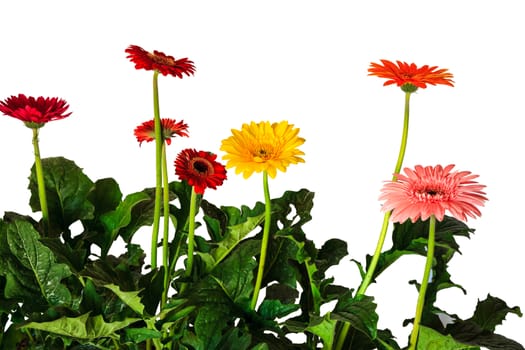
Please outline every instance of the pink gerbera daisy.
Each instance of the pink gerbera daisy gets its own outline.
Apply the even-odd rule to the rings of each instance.
[[[380,200],[384,200],[382,211],[392,211],[391,221],[403,223],[409,218],[413,223],[419,219],[425,221],[433,214],[438,221],[442,221],[446,211],[459,220],[466,220],[468,216],[472,217],[481,216],[478,206],[483,206],[487,199],[483,190],[484,186],[473,180],[479,176],[467,171],[452,171],[455,165],[448,165],[443,168],[440,164],[434,167],[417,165],[414,169],[404,168],[405,174],[396,174],[397,180],[386,182],[381,191]]]

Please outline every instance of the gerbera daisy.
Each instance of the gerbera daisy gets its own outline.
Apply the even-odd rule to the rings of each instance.
[[[195,67],[193,62],[187,58],[176,59],[173,57],[158,51],[149,52],[136,45],[131,45],[124,51],[128,54],[127,58],[134,63],[136,69],[156,70],[165,76],[169,74],[176,77],[182,78],[184,73],[188,76],[193,75],[195,71]]]
[[[177,122],[176,120],[166,118],[161,119],[162,132],[161,132],[163,140],[166,140],[167,145],[171,145],[171,137],[177,136],[184,136],[188,137],[187,130],[189,126],[182,121]],[[140,146],[143,141],[150,142],[155,140],[155,133],[154,120],[150,120],[143,123],[135,128],[134,133]]]
[[[433,214],[438,221],[442,221],[446,210],[459,220],[466,220],[467,216],[474,217],[482,215],[477,206],[483,206],[487,199],[483,190],[484,186],[473,180],[479,176],[467,171],[452,171],[454,165],[448,165],[443,168],[440,164],[434,167],[417,165],[414,169],[404,168],[405,174],[396,174],[398,180],[393,180],[386,183],[381,190],[380,200],[384,200],[382,211],[392,211],[391,218],[393,222],[403,222],[410,218],[413,223],[420,218],[424,221]]]
[[[187,181],[189,185],[193,186],[196,193],[199,194],[203,194],[206,188],[211,188],[215,189],[222,184],[226,177],[226,169],[222,164],[216,161],[217,155],[210,152],[202,151],[197,151],[194,149],[185,149],[179,153],[175,161],[175,172],[179,177],[180,180]]]
[[[38,128],[50,121],[62,119],[67,117],[72,113],[65,113],[69,107],[65,100],[54,97],[37,97],[27,97],[23,94],[19,94],[18,96],[12,96],[3,101],[0,101],[0,111],[6,115],[16,118],[24,122],[29,128]]]
[[[299,129],[290,124],[286,121],[271,124],[267,121],[257,123],[243,124],[241,130],[232,129],[232,136],[222,141],[221,150],[227,153],[223,158],[227,161],[226,168],[236,167],[236,174],[243,173],[244,178],[250,177],[253,172],[259,172],[266,171],[270,177],[275,178],[277,170],[285,172],[288,164],[295,164],[305,161],[300,156],[305,154],[297,148],[304,143],[305,139],[298,137]]]
[[[453,75],[446,69],[440,69],[436,66],[429,67],[427,64],[419,68],[413,63],[409,64],[405,62],[397,61],[397,65],[390,61],[382,59],[381,61],[382,65],[377,63],[371,63],[371,67],[368,69],[369,75],[387,79],[383,86],[394,84],[400,87],[406,92],[413,92],[417,90],[417,88],[426,88],[427,84],[436,85],[441,84],[453,87]]]

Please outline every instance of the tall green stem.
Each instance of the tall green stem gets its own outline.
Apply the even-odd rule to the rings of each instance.
[[[36,173],[39,198],[42,214],[42,218],[47,230],[49,219],[47,203],[45,188],[44,175],[42,166],[40,153],[39,146],[38,136],[39,128],[32,128],[33,134],[32,142],[33,144],[35,160],[35,171]]]
[[[417,343],[421,318],[425,301],[425,296],[428,284],[433,263],[434,254],[435,238],[435,230],[436,220],[434,215],[431,215],[429,223],[429,230],[427,246],[427,254],[423,278],[420,285],[418,298],[415,316],[413,325],[413,329],[410,338],[410,345],[409,350],[415,350]]]
[[[368,269],[359,289],[358,290],[357,295],[363,295],[371,282],[381,253],[384,242],[386,238],[386,233],[388,229],[391,212],[386,212],[384,216],[383,223],[377,244],[376,249],[371,261]],[[404,119],[401,143],[392,181],[395,181],[397,178],[395,174],[399,173],[401,169],[406,149],[408,136],[409,122],[409,109],[411,92],[405,92],[405,100]]]
[[[153,271],[157,266],[157,245],[159,232],[160,214],[162,199],[162,146],[164,142],[162,135],[162,127],[160,117],[160,113],[158,89],[158,71],[155,70],[153,76],[153,93],[154,115],[155,140],[156,150],[156,180],[155,195],[154,210],[153,225],[151,241],[151,267]]]
[[[255,309],[257,302],[262,282],[263,277],[268,244],[271,220],[271,201],[269,192],[268,177],[267,171],[263,171],[263,184],[265,203],[265,218],[263,232],[263,237],[262,237],[260,254],[258,270],[253,294],[251,304],[251,308]]]
[[[185,277],[190,277],[192,273],[194,246],[195,221],[195,217],[197,212],[197,195],[193,186],[192,188],[190,200],[190,207],[188,229],[188,233],[187,264],[185,272]],[[181,294],[186,289],[187,283],[184,283],[181,287]]]
[[[389,225],[389,220],[392,212],[386,212],[384,216],[382,226],[376,246],[375,251],[365,275],[357,292],[356,296],[364,295],[373,278],[386,237]],[[410,100],[411,92],[405,92],[404,120],[400,147],[392,181],[395,181],[397,178],[395,174],[399,173],[401,169],[406,150],[408,136],[409,124]],[[347,334],[350,328],[350,323],[345,323],[342,328],[337,341],[335,349],[340,350],[342,349]]]
[[[163,226],[163,241],[162,260],[164,272],[164,285],[163,292],[161,300],[161,308],[166,304],[170,278],[169,257],[169,221],[170,217],[169,204],[169,188],[168,175],[166,155],[166,146],[163,141],[162,145],[162,167],[163,189],[163,215],[164,219]]]

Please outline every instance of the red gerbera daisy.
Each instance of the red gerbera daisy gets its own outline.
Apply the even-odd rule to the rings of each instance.
[[[165,76],[169,74],[176,77],[182,78],[184,73],[188,76],[193,75],[195,71],[195,67],[193,62],[187,58],[176,59],[173,57],[155,50],[151,53],[136,45],[131,45],[124,51],[128,54],[127,58],[134,63],[136,69],[156,70]]]
[[[177,136],[184,136],[188,137],[187,130],[189,126],[182,121],[177,122],[176,120],[165,118],[161,119],[162,131],[162,138],[166,141],[167,145],[171,145],[171,137]],[[150,120],[143,123],[135,128],[134,133],[140,146],[143,141],[150,142],[155,140],[155,129],[154,120]]]
[[[226,170],[224,166],[215,160],[217,156],[211,152],[197,151],[194,149],[185,149],[179,153],[175,161],[175,172],[179,177],[180,180],[184,180],[188,182],[188,184],[194,187],[196,193],[203,194],[206,188],[211,188],[216,189],[216,187],[221,185],[226,178]]]
[[[413,92],[419,88],[426,88],[428,84],[434,85],[441,84],[453,87],[453,75],[446,69],[440,69],[436,66],[429,67],[427,64],[419,68],[413,63],[409,64],[405,62],[397,61],[397,65],[390,61],[382,59],[382,65],[377,63],[371,63],[371,67],[368,69],[369,75],[387,79],[383,86],[395,84],[407,92]]]
[[[18,96],[11,96],[4,101],[0,101],[0,111],[6,115],[16,118],[24,122],[29,127],[34,128],[38,128],[50,121],[62,119],[67,117],[72,113],[65,113],[69,106],[63,99],[46,97],[47,98],[41,97],[36,98],[32,97],[27,97],[23,94],[19,94]]]
[[[443,220],[445,211],[449,212],[456,218],[460,220],[466,220],[467,216],[474,217],[482,215],[477,206],[483,206],[487,199],[483,190],[484,186],[472,180],[479,176],[467,171],[451,171],[455,165],[449,165],[444,168],[440,165],[434,167],[430,166],[425,167],[418,165],[414,169],[404,168],[405,175],[396,173],[397,180],[387,182],[381,190],[380,200],[385,200],[382,211],[392,211],[391,220],[395,222],[403,222],[410,218],[413,223],[420,218],[424,221],[432,215],[439,221]]]

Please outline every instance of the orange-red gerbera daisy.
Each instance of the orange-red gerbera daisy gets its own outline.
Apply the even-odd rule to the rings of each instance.
[[[127,58],[134,63],[136,69],[156,70],[165,76],[168,74],[182,79],[184,73],[187,76],[193,75],[195,71],[195,67],[193,62],[187,58],[176,59],[173,57],[158,51],[149,52],[136,45],[131,45],[124,51],[128,54]]]
[[[397,61],[397,65],[388,60],[381,59],[382,65],[377,63],[371,63],[369,70],[368,68],[369,75],[387,79],[383,86],[394,84],[400,87],[406,92],[413,92],[419,88],[426,88],[427,84],[434,85],[442,84],[453,87],[453,75],[446,69],[440,69],[436,66],[429,67],[427,64],[419,68],[413,63],[409,64],[405,62]]]
[[[216,187],[221,185],[226,178],[226,170],[223,164],[216,161],[216,155],[210,152],[202,151],[197,151],[194,149],[185,149],[179,153],[175,161],[175,172],[179,177],[180,180],[187,181],[189,185],[193,186],[196,193],[203,194],[206,188],[216,189]]]
[[[442,221],[446,210],[459,220],[466,220],[467,216],[474,217],[482,215],[477,206],[483,206],[487,199],[483,190],[485,186],[473,180],[479,176],[467,171],[452,171],[454,165],[449,165],[443,168],[440,164],[434,167],[417,165],[414,169],[404,168],[405,174],[396,174],[397,180],[387,182],[382,189],[380,199],[385,201],[382,208],[384,212],[392,210],[391,218],[392,222],[403,222],[410,218],[413,223],[420,218],[424,221],[433,214],[438,221]]]
[[[188,125],[181,121],[178,122],[175,120],[167,118],[163,118],[161,121],[162,130],[161,132],[163,140],[165,140],[168,146],[171,144],[171,137],[178,136],[189,136],[187,132]],[[154,120],[150,120],[143,123],[135,128],[134,133],[140,146],[143,141],[150,142],[155,140],[155,129]]]
[[[30,96],[28,97],[23,94],[19,94],[18,96],[12,96],[3,101],[0,101],[0,111],[6,115],[16,118],[24,122],[29,128],[38,128],[50,121],[62,119],[67,117],[72,113],[65,113],[69,107],[65,100],[54,97],[40,97],[36,98]]]

